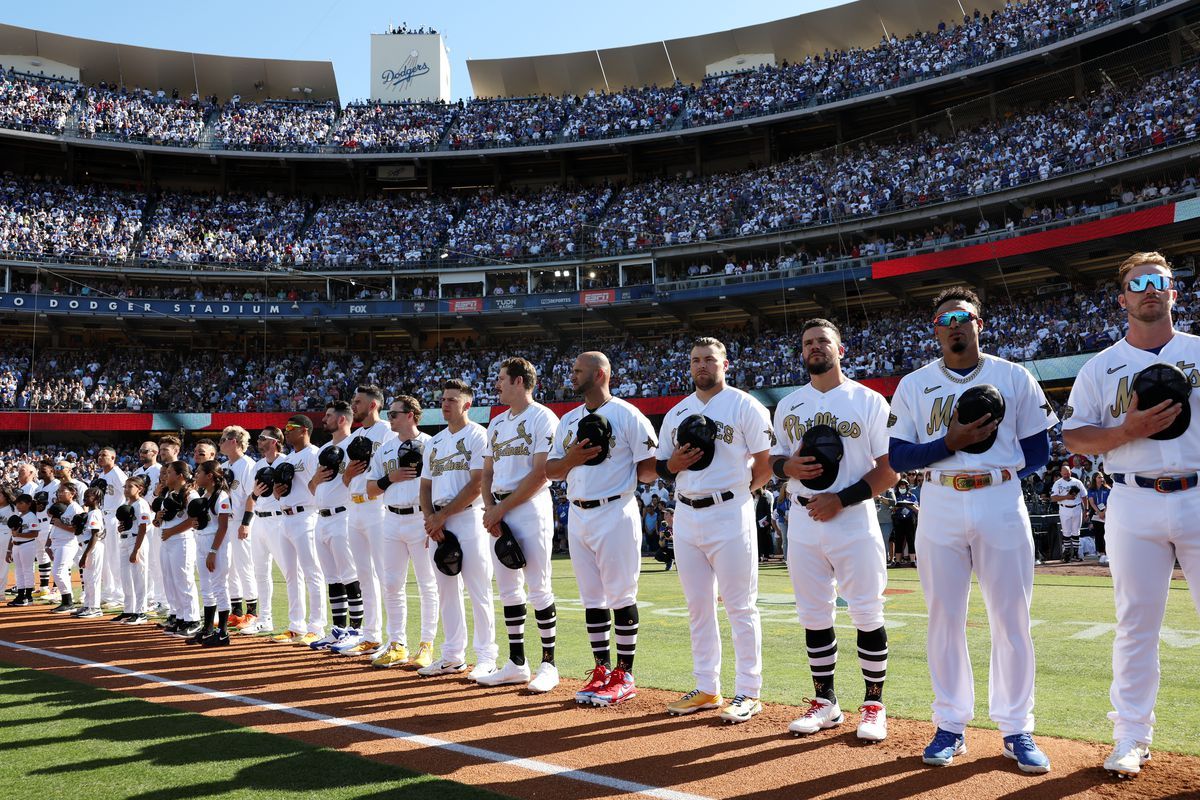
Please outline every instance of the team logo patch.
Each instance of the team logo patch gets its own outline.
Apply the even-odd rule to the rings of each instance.
[[[897,416],[894,414],[889,414],[887,422],[887,427],[893,427],[897,424],[898,420]]]
[[[1073,414],[1074,409],[1071,405],[1065,404],[1061,407],[1060,414],[1060,419],[1064,421],[1070,418]]]

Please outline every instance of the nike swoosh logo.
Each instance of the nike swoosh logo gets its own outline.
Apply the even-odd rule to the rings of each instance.
[[[804,401],[802,401],[798,403],[793,405],[789,410],[794,410],[805,404]]]
[[[1108,369],[1107,370],[1107,374],[1111,375],[1120,370],[1126,367],[1125,363],[1117,367]]]
[[[681,408],[676,411],[676,415],[678,416],[683,414],[687,412],[689,410],[685,408]]]
[[[942,386],[938,385],[933,387],[928,387],[924,389],[924,394],[928,394],[941,388]]]

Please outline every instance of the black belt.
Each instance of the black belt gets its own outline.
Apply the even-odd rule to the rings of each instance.
[[[582,509],[592,509],[619,500],[623,495],[616,495],[604,499],[594,500],[576,500],[570,501],[576,506]]]
[[[283,514],[283,511],[255,511],[255,516],[262,518],[267,518]]]
[[[388,505],[386,507],[388,511],[398,515],[411,515],[419,512],[419,508],[414,506],[408,507],[404,507]]]
[[[726,490],[719,495],[720,501],[716,497],[710,496],[696,499],[692,499],[682,495],[677,495],[677,500],[685,505],[697,509],[707,508],[715,505],[719,502],[726,502],[734,498],[734,492]]]
[[[1114,481],[1127,485],[1153,489],[1161,493],[1170,493],[1193,488],[1200,484],[1200,476],[1196,473],[1170,478],[1154,478],[1128,473],[1113,473]]]
[[[119,538],[123,540],[129,538],[136,538],[137,534],[129,533],[120,533]]]
[[[502,502],[514,492],[493,492],[493,497],[496,502]]]
[[[13,536],[12,541],[12,545],[20,545],[36,541],[36,537],[31,539],[21,539],[19,540]]]
[[[321,517],[331,517],[346,511],[346,507],[339,506],[333,509],[319,509],[319,513]]]
[[[1071,505],[1061,504],[1060,502],[1060,508],[1072,509],[1080,506],[1080,504],[1078,503]]]
[[[304,506],[298,506],[293,508],[286,508],[281,512],[285,515],[290,516],[297,514],[302,514],[306,511]]]

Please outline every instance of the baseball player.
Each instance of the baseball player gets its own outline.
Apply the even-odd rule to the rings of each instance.
[[[6,523],[11,516],[16,513],[15,500],[18,493],[25,493],[14,491],[10,486],[0,485],[0,552],[7,553],[12,540],[11,532]],[[0,560],[0,586],[5,588],[9,592],[15,593],[15,586],[9,589],[8,582],[11,565],[7,560]]]
[[[53,479],[43,484],[40,492],[33,495],[35,499],[35,512],[39,515],[38,537],[34,549],[34,559],[38,589],[32,593],[33,599],[48,602],[52,601],[55,593],[55,587],[49,583],[52,567],[52,560],[48,553],[49,536],[51,528],[47,505],[55,502],[59,486],[64,483],[72,483],[76,488],[75,499],[83,498],[88,487],[73,476],[75,466],[71,462],[63,460],[53,466]],[[42,493],[46,494],[44,502],[36,503]],[[92,483],[101,482],[99,478]]]
[[[125,612],[117,618],[125,624],[140,625],[148,622],[148,540],[153,538],[153,515],[150,505],[144,498],[148,485],[148,478],[142,474],[128,477],[124,490],[125,504],[117,510],[117,539],[113,544],[121,553],[121,575],[125,600]]]
[[[436,575],[444,636],[441,659],[417,671],[422,677],[465,672],[466,625],[462,589],[464,581],[472,604],[473,622],[473,648],[478,662],[467,678],[476,680],[495,671],[497,654],[492,585],[492,556],[489,550],[490,538],[483,526],[480,493],[484,452],[487,445],[486,429],[466,418],[473,395],[471,388],[462,380],[452,379],[444,382],[441,407],[448,426],[427,442],[424,449],[420,489],[420,500],[426,533],[434,542],[442,543],[448,533],[453,533],[462,549],[461,575],[447,575],[439,570]]]
[[[163,497],[162,510],[156,517],[162,543],[164,585],[168,593],[170,609],[176,617],[175,626],[164,629],[166,634],[187,639],[194,637],[201,629],[198,603],[196,596],[196,545],[193,521],[187,517],[186,510],[190,502],[199,496],[191,487],[192,471],[189,465],[181,459],[164,464],[161,475],[166,491]]]
[[[79,568],[82,587],[81,606],[70,614],[80,618],[96,618],[102,616],[101,603],[103,560],[105,546],[105,525],[102,507],[104,496],[104,490],[98,487],[84,490],[84,505],[86,516],[80,540]]]
[[[14,565],[17,594],[6,605],[13,607],[33,605],[34,552],[31,548],[36,546],[40,524],[39,515],[33,510],[34,502],[33,497],[24,493],[17,496],[14,503],[15,513],[6,520],[10,533],[6,554],[6,561]]]
[[[509,659],[499,670],[478,680],[481,685],[527,684],[532,692],[545,693],[559,684],[559,674],[555,664],[556,614],[555,599],[551,583],[551,555],[553,535],[553,505],[544,469],[559,419],[550,410],[532,399],[538,376],[535,367],[524,358],[510,358],[501,363],[495,384],[500,403],[509,407],[489,423],[482,475],[482,495],[485,507],[483,523],[493,538],[501,535],[501,522],[507,525],[522,550],[527,565],[515,571],[494,558],[494,570],[500,594],[509,642]],[[534,678],[523,646],[527,601],[532,604],[542,644],[541,663]]]
[[[1159,678],[1159,636],[1174,565],[1177,558],[1198,609],[1200,603],[1200,492],[1195,491],[1200,467],[1200,428],[1194,417],[1200,410],[1200,394],[1193,389],[1200,384],[1200,337],[1175,330],[1172,310],[1178,296],[1172,286],[1172,269],[1161,253],[1133,253],[1120,267],[1118,304],[1128,312],[1127,336],[1085,363],[1077,377],[1064,413],[1063,440],[1074,453],[1101,453],[1114,481],[1106,508],[1105,540],[1114,587],[1117,627],[1113,645],[1113,679],[1110,691],[1115,745],[1103,768],[1121,776],[1135,776],[1150,756]],[[1179,366],[1193,387],[1187,402],[1191,423],[1182,431],[1168,431],[1186,409],[1183,403],[1165,400],[1143,410],[1132,387],[1134,375],[1156,362]],[[1165,434],[1172,438],[1149,438]]]
[[[377,656],[382,650],[383,614],[376,556],[383,546],[381,532],[385,511],[381,500],[369,498],[366,487],[371,458],[382,444],[395,437],[387,423],[380,418],[385,398],[377,385],[364,385],[356,388],[351,404],[354,420],[360,427],[347,446],[348,452],[355,438],[364,437],[370,442],[370,452],[366,460],[349,460],[342,477],[351,494],[348,525],[350,546],[354,559],[357,577],[356,585],[347,585],[351,617],[355,615],[361,604],[363,621],[357,636],[349,635],[336,645],[330,647],[331,652],[349,656]]]
[[[346,401],[335,401],[327,406],[322,423],[324,428],[333,438],[318,451],[318,468],[308,484],[318,510],[314,538],[315,546],[322,574],[326,582],[332,621],[330,632],[308,646],[315,650],[324,650],[341,642],[348,635],[358,636],[362,622],[361,604],[357,606],[357,616],[347,614],[347,587],[354,583],[357,596],[357,578],[349,541],[348,522],[348,509],[351,503],[349,489],[340,478],[348,462],[344,455],[336,468],[320,466],[322,455],[330,448],[336,447],[344,450],[349,436],[353,411]]]
[[[758,579],[758,541],[753,492],[770,479],[769,453],[773,437],[767,408],[744,391],[726,385],[725,376],[729,364],[724,344],[715,338],[697,338],[690,352],[690,372],[697,389],[666,413],[656,454],[657,475],[674,481],[677,505],[674,521],[675,558],[688,609],[696,688],[668,707],[668,713],[679,715],[720,707],[723,703],[720,684],[721,646],[716,601],[719,593],[729,618],[736,661],[735,697],[719,716],[728,722],[744,722],[762,711],[761,623],[757,607]],[[696,414],[712,422],[712,456],[705,458],[705,450],[679,435],[681,423],[686,424]]]
[[[125,598],[121,577],[123,570],[121,564],[121,549],[118,544],[117,521],[115,515],[117,508],[124,504],[124,492],[127,473],[116,465],[116,451],[111,447],[103,447],[97,455],[97,463],[100,473],[98,477],[105,482],[102,510],[104,514],[106,530],[103,569],[103,589],[101,609],[108,609],[124,606]]]
[[[315,531],[317,516],[316,500],[309,488],[309,481],[318,471],[317,448],[309,442],[314,423],[306,414],[294,414],[284,425],[284,435],[293,452],[285,459],[294,469],[294,476],[289,489],[282,484],[275,484],[274,493],[284,513],[281,535],[278,540],[279,564],[287,583],[289,627],[272,639],[276,642],[308,646],[324,637],[325,608],[324,603],[325,580],[318,562],[315,545]]]
[[[387,511],[381,530],[381,547],[379,553],[383,598],[387,614],[388,647],[371,662],[378,668],[405,666],[421,669],[433,663],[433,641],[436,634],[439,606],[437,580],[419,503],[419,467],[424,449],[431,437],[417,429],[421,414],[420,402],[411,396],[400,395],[391,404],[388,411],[390,428],[397,435],[383,444],[372,457],[367,486],[368,495],[373,498],[382,496]],[[419,645],[410,660],[406,637],[407,613],[406,583],[411,560],[419,591],[421,620]]]
[[[257,600],[252,600],[247,604],[244,615],[231,614],[230,625],[244,635],[271,634],[274,628],[272,612],[274,576],[273,565],[279,552],[279,541],[283,534],[283,514],[282,506],[270,487],[256,480],[259,471],[266,467],[276,468],[285,461],[283,453],[284,436],[282,430],[275,426],[267,426],[259,434],[256,440],[257,449],[262,458],[254,464],[249,484],[253,487],[241,510],[237,535],[239,541],[250,540],[252,547],[253,571]]]
[[[1059,512],[1062,537],[1062,559],[1064,563],[1083,560],[1079,554],[1079,540],[1083,519],[1083,508],[1087,495],[1087,490],[1084,484],[1074,476],[1069,466],[1064,463],[1060,469],[1060,477],[1054,482],[1050,494],[1050,499],[1059,504]]]
[[[595,350],[579,354],[573,364],[571,378],[574,390],[585,402],[561,418],[546,469],[547,479],[566,480],[569,502],[568,536],[570,555],[585,611],[585,620],[595,664],[589,680],[576,695],[577,703],[604,706],[617,704],[637,695],[633,671],[639,620],[636,602],[640,565],[640,518],[635,493],[638,482],[651,483],[657,479],[655,454],[657,445],[654,431],[646,417],[630,403],[610,395],[611,364],[605,355]],[[612,669],[609,638],[610,624],[615,627],[617,665]],[[583,428],[597,440],[593,441],[578,431],[583,421],[590,423]]]
[[[147,608],[153,612],[168,611],[162,583],[161,558],[160,553],[161,541],[152,519],[146,533],[145,550],[145,558],[147,566]],[[157,493],[161,468],[158,462],[159,447],[154,441],[145,441],[139,446],[138,453],[139,466],[130,473],[130,477],[142,477],[146,479],[147,488],[143,495],[148,503]]]
[[[248,498],[254,488],[254,475],[257,469],[254,459],[246,454],[250,444],[249,432],[240,426],[228,426],[223,429],[218,442],[219,451],[226,457],[225,468],[229,470],[228,492],[237,528],[228,532],[230,562],[228,572],[228,590],[231,597],[231,613],[228,623],[232,628],[250,627],[254,621],[249,617],[257,617],[259,596],[256,583],[254,536],[252,529],[253,517]],[[265,602],[270,603],[272,591],[268,590]]]
[[[929,614],[927,656],[934,694],[933,720],[938,729],[923,754],[925,764],[946,765],[965,750],[963,731],[973,716],[974,686],[966,639],[966,617],[972,570],[976,574],[988,613],[993,647],[989,679],[989,712],[1004,738],[1003,755],[1016,760],[1021,771],[1039,773],[1050,770],[1050,761],[1032,740],[1035,664],[1029,611],[1033,582],[1034,550],[1030,523],[1022,495],[1020,478],[1044,467],[1049,455],[1048,431],[1058,420],[1033,376],[1023,367],[979,351],[979,333],[983,326],[980,300],[969,288],[953,286],[935,297],[934,329],[943,357],[901,378],[893,397],[889,449],[891,467],[898,471],[925,469],[917,531],[918,571]],[[986,413],[968,422],[962,421],[955,401],[974,387],[996,388],[1006,407],[1000,420]]]
[[[163,500],[168,490],[165,478],[165,466],[179,459],[181,444],[177,436],[169,434],[160,437],[158,445],[158,479],[153,488],[154,497],[151,501],[152,508],[155,512],[154,523],[161,597],[166,608],[167,618],[159,625],[166,633],[177,626],[179,620],[170,600],[175,594],[174,590],[168,587],[165,575],[166,566],[168,560],[163,551],[162,521],[163,517],[161,510]]]
[[[886,713],[882,698],[889,652],[882,604],[887,577],[886,555],[877,514],[871,499],[894,485],[898,477],[889,465],[887,433],[888,406],[881,394],[845,377],[839,365],[844,352],[840,331],[832,321],[817,318],[802,324],[802,356],[811,381],[787,396],[776,408],[774,423],[776,444],[772,451],[772,469],[777,477],[788,480],[788,489],[795,502],[788,520],[788,569],[805,638],[815,695],[803,715],[788,725],[793,734],[809,734],[839,725],[844,718],[833,687],[838,648],[834,628],[837,595],[844,597],[857,634],[857,653],[866,689],[856,736],[864,741],[882,741],[887,735]],[[802,449],[807,431],[824,425],[839,438],[843,458],[837,465],[822,464]]]
[[[205,646],[225,646],[229,645],[228,624],[231,602],[228,589],[228,576],[231,532],[229,526],[232,510],[223,473],[214,458],[199,463],[194,473],[194,485],[201,493],[197,503],[189,502],[185,524],[194,527],[197,553],[201,560],[198,568],[199,586],[204,615],[202,628],[196,633],[193,642]],[[196,505],[203,506],[197,514]]]
[[[78,558],[79,550],[78,538],[75,532],[74,522],[76,515],[85,513],[83,507],[76,501],[76,487],[71,483],[63,483],[58,486],[56,501],[64,509],[56,516],[51,516],[49,520],[50,529],[48,541],[53,555],[53,576],[60,594],[60,604],[51,609],[52,613],[68,613],[73,610],[73,598],[70,571]]]

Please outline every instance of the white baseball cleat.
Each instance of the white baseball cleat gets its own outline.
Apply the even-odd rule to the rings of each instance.
[[[1103,766],[1105,770],[1120,778],[1126,778],[1133,777],[1139,774],[1143,765],[1152,759],[1148,745],[1127,739],[1117,743],[1112,752],[1105,760]]]
[[[529,682],[531,673],[527,660],[523,665],[518,665],[509,660],[503,667],[490,673],[478,677],[475,681],[481,686],[495,686],[525,684]]]
[[[866,701],[860,708],[862,717],[857,729],[857,739],[872,742],[880,742],[887,738],[887,729],[886,712],[882,703],[875,701]]]
[[[844,717],[837,703],[819,698],[813,699],[805,698],[804,702],[809,702],[809,707],[802,716],[791,722],[788,727],[789,731],[800,736],[814,733],[820,730],[835,727],[843,722]]]
[[[478,682],[482,677],[489,676],[497,671],[496,663],[492,660],[480,660],[467,676],[468,680]]]
[[[529,691],[537,693],[548,693],[559,685],[559,673],[555,664],[548,662],[543,662],[539,667],[537,673],[529,683],[527,687]]]
[[[452,661],[442,658],[432,663],[428,666],[416,670],[418,675],[424,677],[453,674],[457,674],[467,671],[467,666],[465,663]]]

